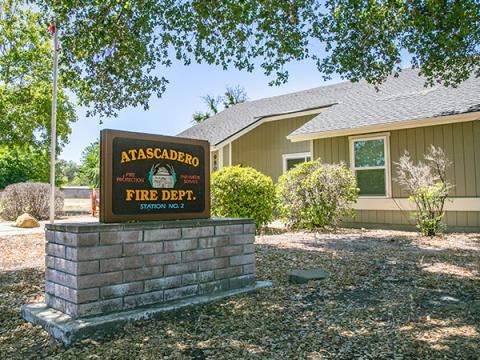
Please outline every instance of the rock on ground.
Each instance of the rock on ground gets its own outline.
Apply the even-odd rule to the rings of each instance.
[[[31,228],[40,227],[40,223],[34,217],[27,213],[25,213],[21,215],[16,219],[15,226],[21,228]]]

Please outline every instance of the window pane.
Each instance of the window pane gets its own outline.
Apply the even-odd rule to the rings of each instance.
[[[305,162],[305,158],[301,158],[287,159],[286,162],[287,162],[286,165],[287,171],[291,169],[297,165],[298,164]]]
[[[385,166],[384,139],[378,139],[374,140],[363,140],[354,142],[355,162],[355,167],[360,167]]]
[[[376,169],[374,170],[356,170],[357,184],[360,190],[360,195],[384,196],[386,195],[385,176],[385,169]]]

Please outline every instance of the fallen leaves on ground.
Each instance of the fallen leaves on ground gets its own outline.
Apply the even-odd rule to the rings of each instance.
[[[432,239],[405,232],[342,230],[334,234],[290,233],[257,237],[257,279],[273,281],[273,287],[248,295],[168,314],[156,319],[130,323],[121,330],[100,339],[87,339],[66,349],[39,327],[24,322],[20,317],[19,309],[22,304],[42,300],[44,268],[33,257],[43,257],[43,237],[9,237],[0,239],[1,256],[7,248],[9,261],[2,260],[0,275],[0,352],[2,359],[24,359],[28,358],[71,359],[477,359],[480,352],[480,289],[479,285],[480,257],[480,236],[476,234],[455,234],[436,237]],[[318,267],[328,271],[331,276],[325,280],[299,285],[288,284],[286,274],[289,269]],[[17,264],[26,261],[22,269]]]

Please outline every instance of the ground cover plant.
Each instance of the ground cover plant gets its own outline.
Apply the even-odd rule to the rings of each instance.
[[[320,234],[298,232],[256,237],[257,278],[273,281],[273,287],[254,294],[169,314],[157,319],[133,323],[107,337],[83,341],[67,349],[50,338],[42,328],[25,323],[18,312],[22,303],[43,300],[43,235],[0,237],[0,355],[4,359],[289,359],[477,359],[480,348],[480,234],[453,234],[429,238],[410,232],[340,230],[335,234]],[[292,267],[319,267],[331,273],[326,280],[300,285],[287,283],[285,272]]]
[[[359,192],[355,177],[349,168],[342,164],[325,164],[318,160],[299,164],[280,177],[277,186],[278,211],[281,218],[291,227],[311,229],[316,228],[336,227],[342,218],[355,215],[351,206],[356,201]]]

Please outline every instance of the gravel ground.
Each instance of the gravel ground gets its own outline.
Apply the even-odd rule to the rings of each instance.
[[[22,303],[43,300],[43,241],[40,235],[0,237],[0,359],[50,358],[55,359],[311,359],[480,359],[480,234],[456,234],[428,239],[407,232],[341,230],[335,234],[289,233],[256,237],[258,278],[273,281],[273,287],[254,294],[165,315],[158,319],[129,324],[123,330],[102,339],[83,341],[67,349],[51,338],[39,327],[25,323],[18,315]],[[286,280],[286,270],[293,268],[306,268],[319,267],[330,272],[331,276],[325,280],[302,285],[290,285]]]

